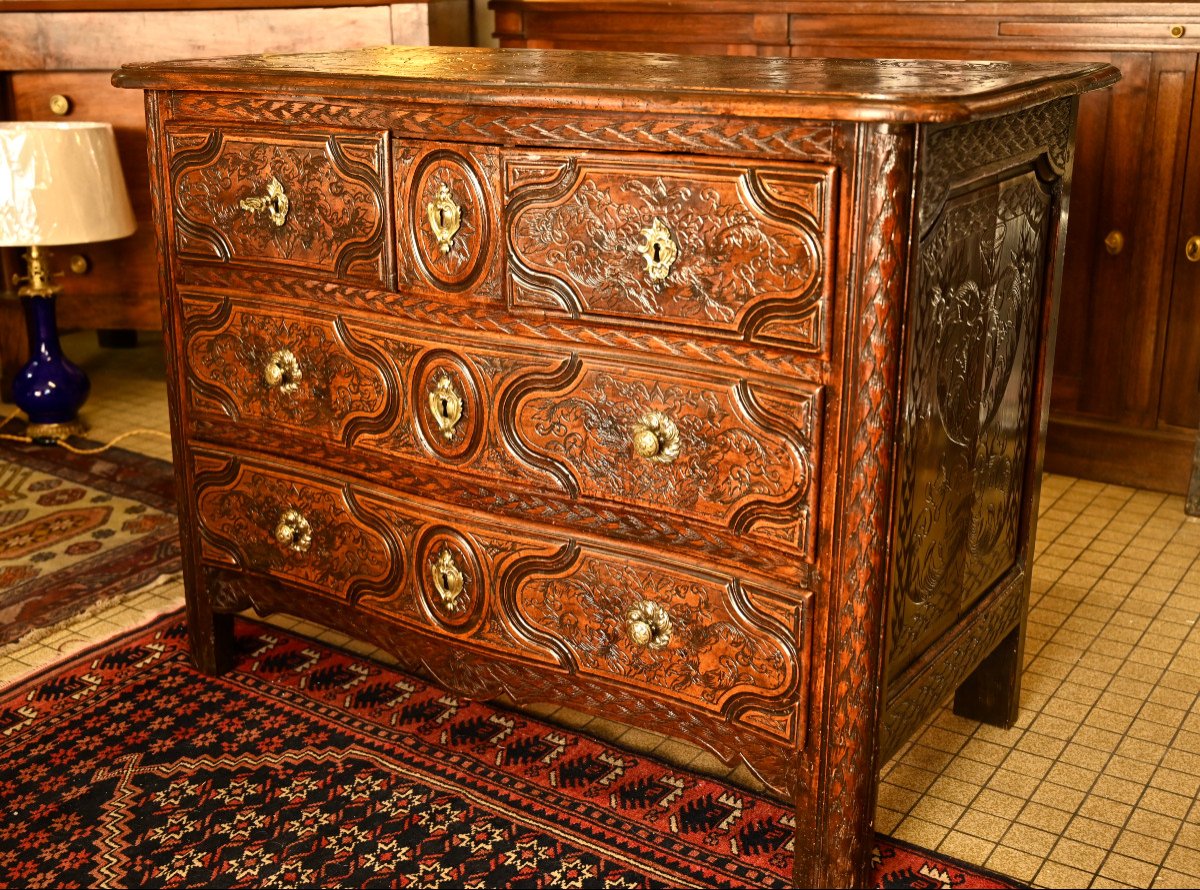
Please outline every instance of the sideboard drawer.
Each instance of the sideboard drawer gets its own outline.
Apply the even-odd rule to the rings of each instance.
[[[297,132],[282,129],[204,128],[181,125],[168,131],[168,158],[173,186],[172,205],[176,251],[181,259],[247,263],[386,288],[392,279],[387,142],[384,133]]]
[[[194,460],[204,560],[215,566],[236,566],[356,607],[385,621],[401,621],[410,628],[477,648],[561,669],[571,667],[598,683],[623,686],[642,698],[671,698],[699,711],[725,716],[786,742],[795,741],[802,727],[811,625],[812,592],[803,590],[784,593],[725,574],[677,565],[530,524],[516,526],[352,481],[287,462],[198,448]]]
[[[650,156],[508,152],[503,158],[508,256],[507,282],[510,306],[556,311],[575,317],[730,336],[814,351],[826,349],[836,175],[835,168],[809,164],[773,165]]]

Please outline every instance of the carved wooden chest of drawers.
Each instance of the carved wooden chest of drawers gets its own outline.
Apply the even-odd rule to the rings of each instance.
[[[960,713],[1003,724],[1015,716],[1030,561],[1078,94],[1116,79],[1110,66],[849,62],[389,48],[313,56],[272,56],[124,67],[114,81],[147,90],[192,645],[200,666],[217,672],[230,658],[230,613],[247,607],[293,612],[372,640],[463,695],[553,701],[691,738],[730,763],[741,761],[797,807],[796,883],[808,887],[864,881],[879,763],[952,690]]]

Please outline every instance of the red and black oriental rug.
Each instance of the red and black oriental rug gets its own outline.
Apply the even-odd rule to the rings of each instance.
[[[255,622],[238,620],[238,664],[219,679],[204,676],[190,665],[182,615],[177,613],[70,657],[0,693],[0,884],[8,886],[133,886],[664,887],[788,887],[792,816],[777,802],[584,737],[529,717],[457,697],[370,660]],[[875,884],[882,887],[1012,887],[1003,877],[879,838]]]

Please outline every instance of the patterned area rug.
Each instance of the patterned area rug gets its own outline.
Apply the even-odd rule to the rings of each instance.
[[[0,886],[82,886],[629,887],[790,887],[792,816],[778,803],[512,712],[464,700],[380,664],[258,622],[237,620],[239,659],[233,671],[216,680],[197,673],[189,661],[182,615],[175,613],[76,655],[14,686],[0,696],[0,802],[9,830],[0,833]],[[879,838],[875,884],[882,887],[1013,887],[1006,879]]]
[[[103,600],[143,587],[162,575],[177,572],[180,567],[174,487],[171,464],[117,448],[94,455],[77,455],[60,448],[24,445],[0,440],[0,645],[17,640],[33,629],[50,626]]]

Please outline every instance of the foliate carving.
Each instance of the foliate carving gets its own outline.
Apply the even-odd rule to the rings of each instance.
[[[404,568],[395,543],[379,526],[379,520],[343,488],[280,469],[269,469],[203,455],[195,457],[197,510],[205,557],[224,561],[230,557],[245,571],[271,575],[328,592],[345,602],[352,602],[367,591],[385,590],[396,583]],[[275,535],[281,517],[290,511],[305,517],[311,538],[308,547],[300,552]]]
[[[920,190],[919,216],[922,233],[932,224],[952,185],[966,173],[998,163],[1030,159],[1044,153],[1058,175],[1067,169],[1073,150],[1074,118],[1074,98],[1064,98],[1014,113],[984,119],[966,124],[933,129],[929,136],[926,151],[929,157],[922,164],[924,180]]]
[[[597,358],[581,362],[577,373],[551,379],[521,396],[509,434],[521,443],[520,453],[551,459],[536,461],[563,479],[563,485],[587,498],[618,501],[716,523],[754,534],[758,520],[784,520],[791,528],[790,545],[806,551],[816,489],[817,446],[816,425],[818,392],[782,393],[736,381],[704,386],[671,373],[627,366],[620,370]],[[651,412],[668,418],[675,432],[669,461],[655,461],[638,452],[638,433],[644,417]]]
[[[168,132],[177,250],[181,256],[204,259],[268,262],[385,286],[391,281],[385,235],[388,228],[388,205],[384,186],[386,150],[385,136],[332,134],[300,135],[284,131],[198,129],[175,127]],[[287,195],[288,213],[282,224],[274,223],[269,214],[244,209],[243,201],[264,193],[273,178]]]
[[[699,150],[759,157],[830,160],[834,157],[837,129],[831,123],[661,116],[648,126],[644,115],[616,115],[574,110],[558,118],[544,109],[499,111],[453,107],[429,109],[370,103],[355,104],[294,101],[269,98],[187,92],[172,96],[178,117],[251,122],[307,123],[341,127],[351,125],[371,129],[391,130],[398,138],[493,143],[538,144],[632,150]]]
[[[636,162],[583,159],[564,160],[556,183],[520,186],[509,193],[510,302],[545,307],[583,318],[617,317],[637,320],[644,325],[670,325],[753,336],[756,324],[769,316],[773,323],[772,337],[802,348],[819,348],[812,336],[823,331],[820,315],[826,282],[832,173],[827,167],[786,172],[729,165],[672,162],[640,157]],[[520,178],[521,157],[506,160],[510,178]],[[534,157],[531,178],[540,178],[547,158]],[[654,232],[658,241],[647,242],[647,232]]]
[[[922,241],[909,339],[900,447],[907,459],[899,469],[892,579],[889,670],[894,677],[998,578],[1015,564],[1017,556],[1030,429],[1038,328],[1043,299],[1042,258],[1045,252],[1052,192],[1027,170],[988,188],[950,197],[934,228]]]
[[[633,564],[584,551],[576,564],[559,577],[528,576],[515,592],[516,608],[532,625],[560,639],[580,673],[615,680],[639,690],[634,694],[669,695],[718,713],[736,713],[749,696],[759,706],[783,705],[800,684],[797,650],[785,630],[753,611],[737,583]],[[664,645],[649,645],[634,638],[629,629],[629,613],[648,599],[665,614]],[[798,605],[794,629],[803,623],[803,605]],[[784,738],[790,740],[793,725],[787,720]]]
[[[394,386],[378,362],[362,357],[364,347],[354,343],[336,318],[278,308],[252,307],[241,303],[192,295],[183,298],[184,348],[189,378],[188,394],[195,410],[215,410],[234,420],[252,420],[274,426],[297,428],[338,440],[348,440],[351,431],[370,424],[386,425],[395,409],[389,395]],[[289,369],[278,370],[278,381],[272,384],[282,351],[287,353]]]

